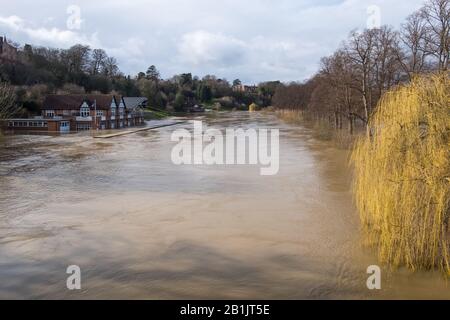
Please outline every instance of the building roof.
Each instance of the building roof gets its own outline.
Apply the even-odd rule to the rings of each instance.
[[[101,109],[108,110],[111,106],[111,102],[114,100],[117,106],[117,98],[113,95],[93,95],[85,94],[83,95],[50,95],[46,96],[43,104],[43,108],[47,110],[56,109],[60,110],[62,109],[71,110],[80,108],[85,101],[91,108],[94,108],[94,101],[96,104],[97,109]]]
[[[125,104],[125,107],[129,109],[134,109],[138,107],[142,107],[146,106],[148,99],[145,97],[123,97],[123,100]]]

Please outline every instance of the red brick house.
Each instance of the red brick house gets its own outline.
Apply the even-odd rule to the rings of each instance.
[[[90,130],[101,130],[122,128],[144,124],[143,109],[146,105],[147,99],[135,97],[125,98],[112,95],[48,95],[44,101],[41,112],[41,116],[30,119],[11,119],[7,121],[7,128],[11,130],[24,130],[37,131],[60,132],[74,132]],[[135,101],[139,101],[136,105]]]

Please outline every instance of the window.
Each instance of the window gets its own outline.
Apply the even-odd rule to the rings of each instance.
[[[103,115],[103,110],[97,110],[97,115],[98,117],[102,117]]]
[[[114,106],[111,110],[111,114],[114,118],[116,115],[116,109]]]
[[[46,110],[45,114],[47,118],[48,117],[52,118],[56,115],[55,114],[54,110]]]
[[[81,124],[77,124],[77,131],[84,131],[91,130],[91,124],[83,124],[79,123]]]
[[[89,107],[82,107],[80,110],[80,116],[83,117],[89,117],[90,115],[90,111]]]

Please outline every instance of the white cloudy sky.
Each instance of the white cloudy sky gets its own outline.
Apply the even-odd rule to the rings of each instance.
[[[149,65],[155,64],[166,78],[178,73],[189,72],[199,76],[212,74],[232,80],[238,77],[248,84],[268,80],[292,81],[305,79],[317,70],[320,57],[331,54],[352,29],[366,27],[368,17],[367,8],[376,4],[381,10],[381,23],[398,27],[408,15],[423,4],[422,0],[197,0],[29,0],[0,0],[0,33],[20,43],[66,48],[79,42],[106,49],[109,54],[117,58],[122,71],[130,75],[145,70]],[[67,10],[73,4],[81,9],[81,29],[68,29],[67,22],[69,16]]]

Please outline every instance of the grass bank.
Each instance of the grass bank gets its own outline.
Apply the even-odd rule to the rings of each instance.
[[[169,112],[164,110],[152,109],[149,108],[145,110],[144,115],[144,119],[147,120],[158,120],[166,118],[171,116],[172,114]]]

